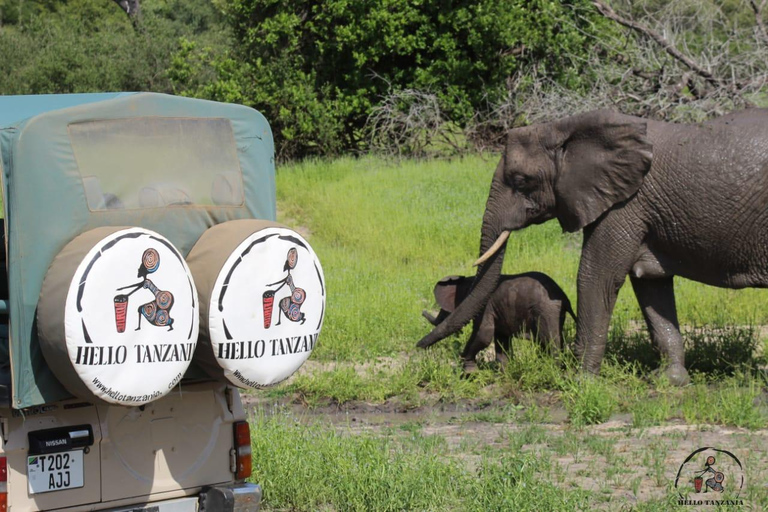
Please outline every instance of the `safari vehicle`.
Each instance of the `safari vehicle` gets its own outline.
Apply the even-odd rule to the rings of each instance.
[[[0,166],[2,170],[4,258],[0,283],[0,510],[120,510],[164,512],[258,510],[261,487],[245,481],[251,474],[251,436],[239,390],[267,386],[285,379],[305,361],[316,344],[326,307],[323,271],[311,247],[300,235],[275,222],[274,146],[269,125],[262,115],[247,107],[148,93],[0,97]]]

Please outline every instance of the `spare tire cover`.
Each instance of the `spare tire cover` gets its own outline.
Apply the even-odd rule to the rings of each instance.
[[[165,395],[180,381],[192,360],[199,332],[199,307],[196,288],[187,264],[177,249],[165,237],[146,229],[131,227],[104,227],[91,230],[75,238],[56,256],[46,275],[39,300],[37,321],[41,348],[48,365],[59,380],[75,396],[88,399],[96,398],[115,404],[136,406],[148,403]]]
[[[322,268],[316,254],[306,240],[293,230],[273,222],[261,220],[235,220],[216,225],[205,232],[190,252],[187,260],[200,292],[200,341],[195,360],[212,376],[223,379],[241,388],[259,388],[275,384],[286,379],[302,365],[315,347],[324,320],[326,292]]]

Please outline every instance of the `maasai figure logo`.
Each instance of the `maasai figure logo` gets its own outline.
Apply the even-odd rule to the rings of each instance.
[[[679,470],[675,482],[675,486],[680,496],[679,505],[743,505],[743,500],[738,499],[744,482],[744,477],[742,464],[736,456],[730,452],[712,447],[704,447],[695,451],[684,461]]]
[[[287,285],[290,291],[290,295],[280,300],[277,325],[279,325],[283,315],[291,321],[303,324],[306,320],[305,314],[300,311],[302,305],[306,298],[306,293],[304,289],[296,287],[290,271],[296,267],[298,259],[298,252],[296,248],[291,248],[288,252],[286,260],[283,269],[288,275],[283,279],[275,283],[269,284],[268,286],[280,285],[277,289],[264,292],[263,299],[264,329],[268,329],[271,325],[273,305],[275,296],[278,291]]]
[[[143,279],[138,283],[119,288],[118,291],[131,288],[135,288],[126,295],[118,295],[114,298],[117,333],[121,333],[125,331],[126,318],[128,299],[131,295],[141,289],[149,290],[154,295],[155,299],[138,307],[138,325],[135,330],[140,330],[142,315],[153,326],[168,326],[169,331],[173,330],[173,319],[169,316],[174,301],[172,292],[161,290],[146,276],[157,271],[160,265],[160,257],[157,250],[151,247],[143,252],[141,264],[138,269],[137,277]]]
[[[708,473],[712,473],[712,476],[706,480],[706,486],[703,492],[708,492],[710,489],[715,492],[724,492],[723,484],[725,477],[723,472],[718,471],[713,467],[717,459],[713,456],[709,456],[705,464],[705,468],[702,470],[700,475],[694,478],[694,486],[697,493],[701,492],[704,479],[701,475]]]

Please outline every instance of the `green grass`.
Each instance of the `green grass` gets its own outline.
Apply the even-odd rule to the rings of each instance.
[[[277,178],[279,221],[305,230],[323,265],[328,291],[326,321],[310,369],[263,395],[316,408],[358,402],[389,405],[390,410],[433,411],[448,403],[471,410],[447,421],[452,427],[474,429],[478,424],[501,429],[494,440],[466,437],[458,444],[428,430],[429,416],[417,415],[402,425],[351,433],[346,428],[278,413],[253,417],[255,480],[264,485],[267,510],[506,510],[679,510],[670,480],[671,460],[685,455],[672,451],[677,444],[694,442],[672,431],[660,442],[643,441],[645,432],[684,422],[706,433],[717,425],[747,429],[743,442],[761,444],[749,435],[768,426],[766,343],[758,326],[768,324],[766,290],[723,290],[677,278],[676,294],[692,385],[674,388],[657,369],[661,361],[644,328],[642,316],[629,286],[622,287],[613,317],[606,357],[599,377],[586,377],[568,350],[556,361],[529,340],[513,339],[513,356],[503,371],[494,363],[480,363],[480,370],[468,378],[463,373],[459,355],[469,332],[446,339],[424,352],[414,345],[431,327],[421,316],[422,309],[435,309],[431,288],[444,275],[474,273],[470,263],[477,257],[482,214],[496,157],[472,156],[451,161],[393,162],[371,158],[308,162],[279,168]],[[514,233],[509,241],[504,267],[506,274],[537,270],[553,276],[576,306],[575,286],[582,235],[565,234],[555,221]],[[627,432],[606,440],[589,434],[594,425],[622,417]],[[768,507],[768,487],[749,490],[752,507]],[[766,463],[753,448],[749,453],[752,470]],[[639,442],[638,447],[619,447],[622,435]],[[566,322],[566,343],[574,338],[574,322]],[[557,434],[542,425],[552,422],[565,430]],[[647,495],[649,484],[657,492]]]
[[[434,436],[423,435],[408,428],[394,434],[368,434],[350,435],[331,430],[319,423],[302,424],[289,416],[279,414],[272,416],[259,415],[252,419],[254,430],[252,449],[258,455],[253,479],[263,485],[265,492],[264,499],[269,509],[284,510],[384,511],[395,510],[427,510],[434,511],[457,510],[483,511],[494,510],[583,510],[588,503],[589,492],[564,490],[539,479],[539,473],[547,472],[550,462],[519,450],[503,449],[479,454],[475,470],[469,472],[459,458],[461,453]]]
[[[617,399],[615,389],[604,379],[583,375],[578,375],[566,383],[562,398],[572,424],[578,426],[597,424],[606,421],[617,408]]]
[[[659,356],[642,327],[642,316],[629,286],[622,288],[614,314],[606,361],[603,372],[614,372],[609,382],[591,381],[584,392],[575,392],[583,383],[574,383],[576,369],[567,356],[559,363],[522,339],[514,341],[514,356],[503,373],[490,363],[470,379],[462,378],[458,356],[468,335],[467,330],[424,352],[414,345],[431,327],[421,316],[421,309],[433,309],[432,285],[446,274],[472,274],[471,261],[476,257],[483,209],[496,157],[473,156],[449,161],[391,162],[370,157],[306,162],[280,168],[277,175],[279,218],[287,224],[309,230],[309,238],[323,265],[328,287],[327,319],[312,361],[337,363],[335,369],[302,375],[282,390],[299,395],[310,406],[329,400],[339,404],[354,400],[381,402],[395,397],[417,407],[427,394],[445,402],[481,396],[518,397],[521,392],[560,391],[575,422],[595,423],[616,411],[632,410],[639,425],[679,416],[681,405],[662,393],[653,395],[652,404],[642,403],[656,386],[649,372],[660,366]],[[676,281],[678,310],[681,324],[699,326],[685,331],[688,367],[713,381],[740,371],[752,372],[766,360],[756,355],[765,345],[752,325],[768,324],[768,308],[763,307],[766,290],[724,290],[681,279]],[[563,234],[555,221],[516,232],[510,239],[504,266],[505,273],[539,270],[552,276],[574,301],[581,234]],[[384,358],[406,362],[398,366],[359,368],[367,363]],[[757,425],[755,418],[738,420],[729,414],[724,421]],[[574,326],[569,318],[565,328],[571,338]]]
[[[351,401],[374,403],[396,401],[402,409],[410,409],[438,403],[468,401],[481,405],[483,401],[511,401],[521,412],[519,421],[545,421],[549,414],[546,407],[537,405],[542,397],[554,396],[567,412],[570,423],[577,427],[605,422],[615,413],[631,414],[634,427],[648,427],[680,419],[692,424],[718,424],[757,429],[768,427],[768,406],[765,402],[766,375],[747,364],[763,361],[756,357],[735,368],[726,364],[708,373],[692,371],[692,385],[682,388],[672,387],[663,375],[657,376],[647,371],[641,363],[622,361],[616,354],[606,358],[599,378],[582,374],[573,358],[565,357],[557,363],[532,341],[519,339],[513,341],[513,356],[503,373],[488,363],[469,378],[463,375],[456,353],[448,346],[439,346],[434,350],[416,352],[402,363],[360,370],[350,365],[338,365],[333,369],[300,374],[283,387],[283,392],[312,407],[333,404],[342,405]],[[709,352],[718,352],[730,348],[735,353],[746,349],[729,338],[713,337]],[[509,417],[509,411],[485,411],[485,417]],[[692,338],[685,336],[692,350],[698,350],[695,332]],[[747,346],[754,344],[754,337],[738,338]]]
[[[420,314],[422,309],[435,307],[431,289],[436,281],[449,274],[473,275],[471,264],[477,256],[482,215],[496,161],[496,155],[467,157],[451,161],[391,162],[374,158],[347,158],[331,161],[311,161],[278,168],[277,177],[279,219],[290,225],[307,227],[311,232],[310,241],[322,262],[328,285],[328,315],[314,359],[362,361],[413,350],[414,345],[430,328]],[[553,276],[575,304],[575,287],[582,234],[564,234],[556,220],[514,233],[509,242],[504,267],[506,274],[537,270]],[[675,285],[681,324],[703,326],[760,325],[768,323],[766,290],[725,290],[677,278]],[[642,317],[629,285],[620,291],[613,319],[614,326],[626,328],[630,321],[642,322]]]
[[[312,374],[300,374],[284,387],[287,392],[296,394],[302,402],[310,406],[323,405],[329,400],[338,405],[352,400],[380,403],[393,397],[398,397],[411,408],[422,404],[422,393],[427,393],[436,400],[451,401],[481,396],[484,388],[495,376],[489,371],[482,372],[470,379],[464,378],[461,368],[455,364],[451,364],[454,355],[443,348],[438,350],[417,353],[402,365],[395,367],[369,368],[357,371],[354,367],[342,365],[334,369],[316,372]]]
[[[467,253],[467,247],[477,246],[478,220],[482,214],[484,186],[468,190],[462,184],[468,181],[488,181],[490,174],[481,160],[454,167],[457,172],[446,172],[445,164],[440,162],[392,165],[373,159],[358,160],[345,159],[332,162],[305,163],[279,170],[277,176],[278,201],[282,217],[297,225],[308,227],[312,233],[310,240],[322,263],[328,286],[328,311],[316,358],[364,360],[383,355],[391,355],[411,348],[424,332],[426,324],[420,310],[432,306],[431,291],[433,283],[448,273],[469,273],[473,250]]]
[[[601,432],[574,429],[557,432],[535,424],[516,428],[513,420],[482,433],[490,439],[476,439],[458,443],[439,433],[440,425],[425,421],[404,423],[398,428],[362,429],[351,424],[334,424],[294,415],[282,409],[269,414],[259,413],[252,417],[253,480],[264,486],[264,510],[386,511],[391,510],[460,511],[516,510],[529,511],[612,510],[638,510],[687,510],[677,505],[678,495],[673,486],[677,469],[705,431],[680,436],[674,433],[643,436],[642,431],[622,432]],[[739,447],[741,458],[752,479],[739,496],[752,511],[768,506],[768,489],[762,483],[768,464],[759,454],[764,439],[734,433],[730,442]],[[723,509],[740,510],[737,506]]]

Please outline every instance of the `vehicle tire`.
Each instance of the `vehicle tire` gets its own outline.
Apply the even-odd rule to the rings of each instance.
[[[187,261],[197,284],[200,296],[200,341],[195,360],[208,374],[242,388],[259,388],[272,385],[287,379],[303,364],[315,347],[324,319],[326,296],[325,282],[321,265],[309,243],[298,233],[277,223],[263,220],[235,220],[216,225],[205,232],[190,252]],[[279,306],[288,301],[285,313]]]
[[[48,366],[68,391],[79,398],[133,406],[146,404],[167,394],[181,380],[193,358],[199,331],[199,303],[193,278],[185,261],[177,249],[160,234],[142,228],[128,227],[100,227],[77,236],[60,251],[46,273],[38,304],[37,327],[41,349]]]

